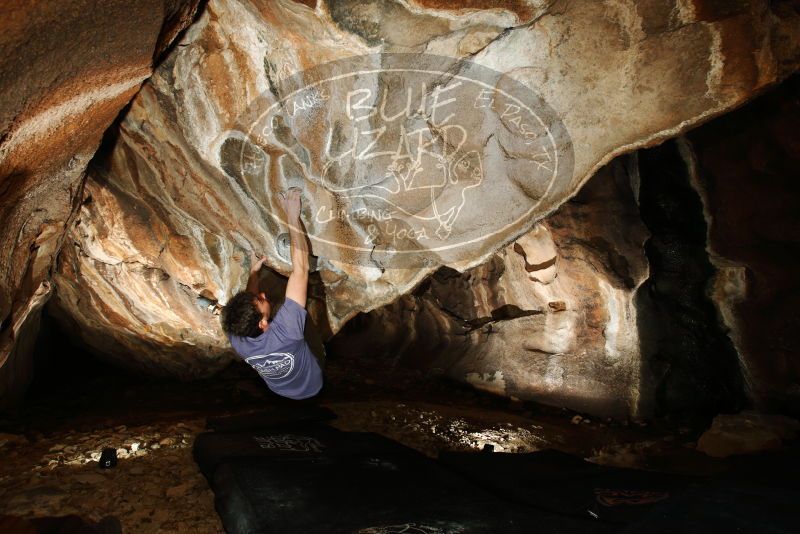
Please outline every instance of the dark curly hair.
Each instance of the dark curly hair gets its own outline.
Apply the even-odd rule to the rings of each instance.
[[[223,308],[221,312],[221,320],[223,331],[229,335],[236,335],[244,337],[255,337],[261,334],[261,329],[257,326],[262,317],[254,301],[256,297],[251,293],[246,291],[242,291],[233,296]]]

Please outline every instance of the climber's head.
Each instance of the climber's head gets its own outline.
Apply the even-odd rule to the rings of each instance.
[[[222,310],[221,317],[223,330],[229,335],[236,335],[244,337],[256,337],[269,328],[269,319],[271,311],[271,304],[264,293],[255,294],[246,291],[242,291],[233,296]]]

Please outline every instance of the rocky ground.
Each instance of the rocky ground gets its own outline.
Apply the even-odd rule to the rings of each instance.
[[[183,384],[139,380],[104,371],[79,384],[71,380],[35,387],[26,407],[0,422],[0,452],[4,460],[0,466],[0,514],[30,517],[76,514],[96,522],[109,515],[119,519],[125,532],[222,532],[222,527],[214,508],[212,491],[192,460],[191,447],[195,436],[204,430],[207,416],[247,412],[282,401],[270,395],[250,369],[235,364],[215,380]],[[694,450],[699,429],[657,423],[607,421],[477,393],[471,389],[410,373],[395,373],[390,377],[376,369],[338,365],[332,363],[325,392],[314,401],[333,410],[339,416],[333,424],[343,430],[376,431],[434,457],[440,450],[469,450],[491,445],[497,452],[527,452],[552,447],[602,463],[705,473],[722,467],[723,460],[712,459]],[[98,462],[103,447],[116,448],[119,464],[112,469],[99,469]]]
[[[221,531],[221,525],[213,509],[213,495],[205,480],[195,467],[191,457],[191,444],[195,435],[203,428],[203,418],[195,418],[180,422],[161,421],[134,427],[119,426],[87,431],[58,432],[45,436],[35,436],[15,445],[7,445],[3,448],[5,461],[0,469],[0,492],[3,496],[2,513],[26,516],[41,516],[74,514],[96,521],[110,515],[119,518],[125,532],[187,532],[208,533]],[[104,447],[116,447],[119,459],[117,467],[109,469],[98,469],[100,453]]]

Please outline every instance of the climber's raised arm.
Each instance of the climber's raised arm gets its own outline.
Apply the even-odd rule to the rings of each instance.
[[[285,301],[272,318],[272,305],[264,293],[258,291],[258,272],[267,258],[251,252],[250,271],[246,290],[232,296],[221,312],[222,327],[236,353],[262,377],[270,390],[279,395],[293,399],[306,399],[318,394],[323,385],[324,347],[305,308],[306,304],[310,249],[300,215],[301,202],[300,191],[291,189],[280,197],[290,234],[292,270],[287,284]],[[312,349],[306,339],[307,334],[318,341],[315,345],[317,352]]]
[[[256,255],[254,251],[250,251],[250,271],[246,288],[246,291],[255,295],[258,295],[259,291],[259,272],[267,257],[264,255]]]
[[[291,188],[283,195],[282,202],[289,228],[291,252],[292,269],[286,289],[286,297],[294,301],[301,306],[305,308],[307,297],[307,289],[309,270],[309,247],[304,227],[300,217],[301,200],[299,189]]]

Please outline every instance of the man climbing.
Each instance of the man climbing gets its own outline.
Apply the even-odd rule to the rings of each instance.
[[[322,387],[323,379],[321,364],[324,364],[324,349],[320,348],[316,351],[322,357],[320,362],[315,356],[304,336],[307,317],[306,304],[309,270],[308,243],[300,217],[301,200],[299,190],[294,188],[280,197],[289,227],[292,269],[286,289],[285,301],[270,322],[272,306],[258,286],[258,274],[267,257],[251,253],[250,273],[246,289],[232,297],[221,312],[222,326],[236,352],[261,375],[270,390],[279,395],[293,399],[305,399],[316,395]],[[311,323],[308,330],[315,329]]]

